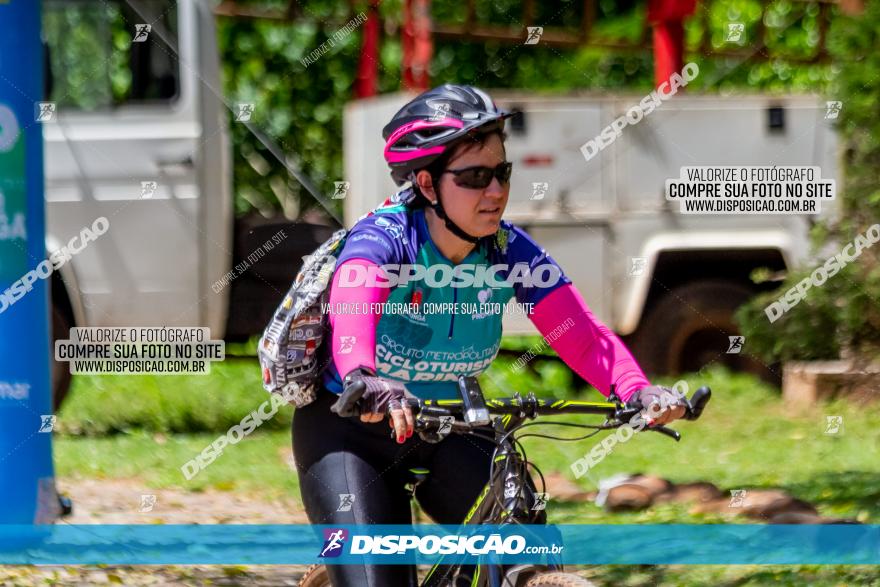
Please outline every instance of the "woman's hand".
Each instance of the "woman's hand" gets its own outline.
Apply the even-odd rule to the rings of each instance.
[[[665,424],[676,419],[682,418],[686,412],[687,401],[685,396],[676,390],[659,386],[648,386],[637,391],[628,400],[627,404],[645,410],[644,417],[649,426]]]
[[[341,416],[349,416],[359,412],[361,421],[369,423],[379,422],[390,414],[389,425],[393,430],[398,443],[402,443],[413,434],[414,420],[412,412],[405,400],[408,392],[402,383],[377,376],[364,369],[357,369],[345,376],[343,393],[338,401],[331,407],[331,411]],[[356,386],[364,386],[363,393],[356,396],[346,393]]]

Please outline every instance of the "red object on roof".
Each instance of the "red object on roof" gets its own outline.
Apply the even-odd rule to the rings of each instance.
[[[536,167],[551,166],[554,162],[555,158],[551,155],[531,154],[532,155],[527,155],[522,158],[522,165],[528,167]]]
[[[681,71],[684,65],[683,58],[684,45],[683,20],[694,12],[696,5],[696,0],[649,0],[648,7],[648,20],[652,25],[653,31],[655,77],[655,85],[659,86],[670,78],[673,73]]]
[[[433,52],[430,16],[430,0],[405,0],[404,7],[404,23],[402,31],[403,67],[402,77],[403,85],[406,89],[421,92],[430,89],[430,80],[429,69]]]
[[[696,0],[649,0],[647,13],[649,22],[653,23],[672,20],[681,21],[694,13],[696,5]]]
[[[354,86],[354,93],[356,98],[363,98],[377,95],[379,54],[380,22],[378,10],[379,0],[371,0],[368,10],[367,19],[363,26],[361,51],[357,74]]]

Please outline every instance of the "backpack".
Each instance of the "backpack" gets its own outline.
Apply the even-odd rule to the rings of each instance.
[[[329,286],[348,233],[347,229],[340,229],[306,258],[288,293],[275,311],[272,319],[260,338],[257,349],[264,389],[271,393],[280,395],[287,402],[300,408],[316,400],[320,376],[332,360],[332,355],[322,343],[330,330],[329,319],[322,310],[329,301]],[[385,201],[379,208],[409,203],[416,197],[412,187],[404,187]],[[375,213],[375,210],[361,216],[358,221]]]
[[[300,408],[315,401],[320,383],[319,378],[331,360],[330,353],[320,346],[330,330],[329,320],[322,310],[329,301],[329,286],[347,234],[347,230],[343,229],[336,232],[311,255],[306,258],[289,291],[275,311],[272,319],[264,331],[258,345],[258,356],[261,367],[263,387],[268,392],[281,395],[287,402]]]

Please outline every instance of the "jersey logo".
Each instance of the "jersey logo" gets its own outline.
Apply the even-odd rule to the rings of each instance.
[[[375,224],[382,228],[394,238],[399,240],[404,244],[408,244],[408,241],[402,227],[398,224],[393,222],[386,218],[381,217],[377,217]]]
[[[502,228],[497,231],[495,235],[495,241],[496,245],[502,254],[506,254],[507,252],[509,236],[509,230]]]

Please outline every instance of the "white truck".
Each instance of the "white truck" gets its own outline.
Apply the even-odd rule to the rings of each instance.
[[[109,220],[109,231],[69,260],[52,278],[53,338],[66,338],[70,326],[208,326],[214,338],[243,339],[262,331],[287,289],[300,259],[331,234],[334,227],[278,220],[236,221],[233,216],[231,149],[228,126],[231,117],[221,92],[220,67],[212,2],[200,0],[43,0],[44,43],[47,51],[47,97],[34,99],[53,104],[54,115],[43,121],[47,223],[46,252],[56,251],[101,216]],[[65,394],[70,378],[67,363],[54,363],[53,382],[56,408]],[[258,260],[246,261],[279,231],[287,237]]]
[[[819,96],[739,96],[675,95],[636,124],[627,126],[615,141],[588,160],[580,148],[641,100],[642,96],[595,94],[549,97],[500,91],[490,93],[499,105],[518,113],[507,125],[507,158],[515,164],[506,218],[527,230],[560,264],[584,296],[595,315],[624,337],[647,372],[666,373],[695,370],[712,361],[776,378],[770,368],[748,357],[748,342],[741,353],[728,353],[729,337],[738,334],[731,313],[759,289],[748,277],[757,266],[780,272],[805,258],[808,251],[807,229],[816,216],[759,214],[707,215],[682,214],[665,196],[665,180],[679,177],[682,166],[819,166],[822,179],[836,179],[836,135]],[[396,189],[383,163],[381,128],[410,97],[398,94],[349,103],[344,120],[345,175],[351,186],[345,201],[345,220],[348,225]],[[506,318],[505,333],[537,334],[528,319],[514,314]],[[835,201],[822,204],[822,215],[835,213]]]

